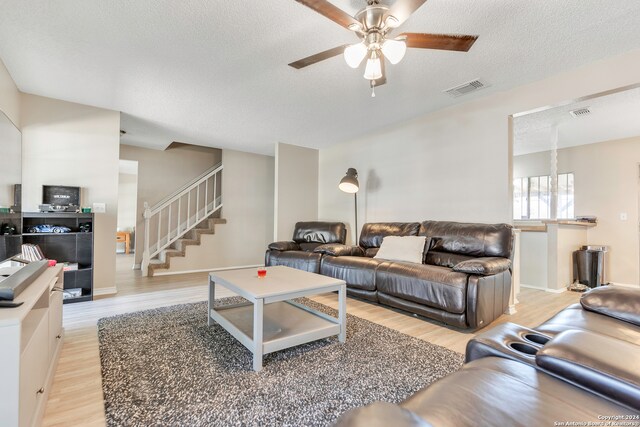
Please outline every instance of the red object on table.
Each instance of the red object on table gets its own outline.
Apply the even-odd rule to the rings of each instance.
[[[266,276],[267,272],[268,271],[264,268],[261,268],[257,270],[258,277],[260,278],[264,278]]]
[[[56,266],[57,262],[56,260],[48,260],[48,264],[50,268],[51,267]]]

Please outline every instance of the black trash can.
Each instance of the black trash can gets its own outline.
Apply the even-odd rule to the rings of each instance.
[[[590,245],[583,246],[578,250],[573,253],[573,275],[574,282],[578,282],[590,288],[593,288],[608,284],[605,280],[605,255],[608,250],[608,246],[597,246]]]

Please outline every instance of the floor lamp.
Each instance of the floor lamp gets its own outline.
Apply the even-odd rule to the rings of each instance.
[[[357,193],[359,189],[359,183],[357,177],[358,176],[356,168],[349,168],[346,173],[346,174],[341,180],[339,184],[339,189],[344,192],[354,194],[355,206],[355,245],[359,244],[358,243],[358,223],[357,216],[358,218],[357,201]]]

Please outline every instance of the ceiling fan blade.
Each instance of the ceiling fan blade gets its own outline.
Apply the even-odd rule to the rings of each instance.
[[[398,21],[397,26],[401,25],[405,21],[418,9],[428,0],[396,0],[394,4],[391,6],[388,14],[394,16]]]
[[[406,46],[412,48],[437,49],[442,50],[461,51],[465,52],[469,50],[479,36],[463,35],[429,34],[425,33],[403,33],[398,37],[406,37]]]
[[[344,50],[348,45],[342,45],[316,54],[299,60],[288,64],[290,66],[297,69],[300,69],[305,67],[333,57],[342,54]]]
[[[310,8],[320,14],[346,28],[349,29],[349,26],[355,24],[360,28],[361,24],[345,12],[332,4],[326,0],[295,0],[298,2]]]

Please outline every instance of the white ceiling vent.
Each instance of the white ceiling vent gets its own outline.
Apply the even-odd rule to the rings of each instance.
[[[574,117],[582,117],[591,114],[591,111],[589,107],[583,107],[585,108],[581,108],[569,111],[570,114]]]
[[[487,83],[479,79],[474,80],[470,81],[455,87],[445,90],[444,92],[455,98],[462,96],[489,86]]]

